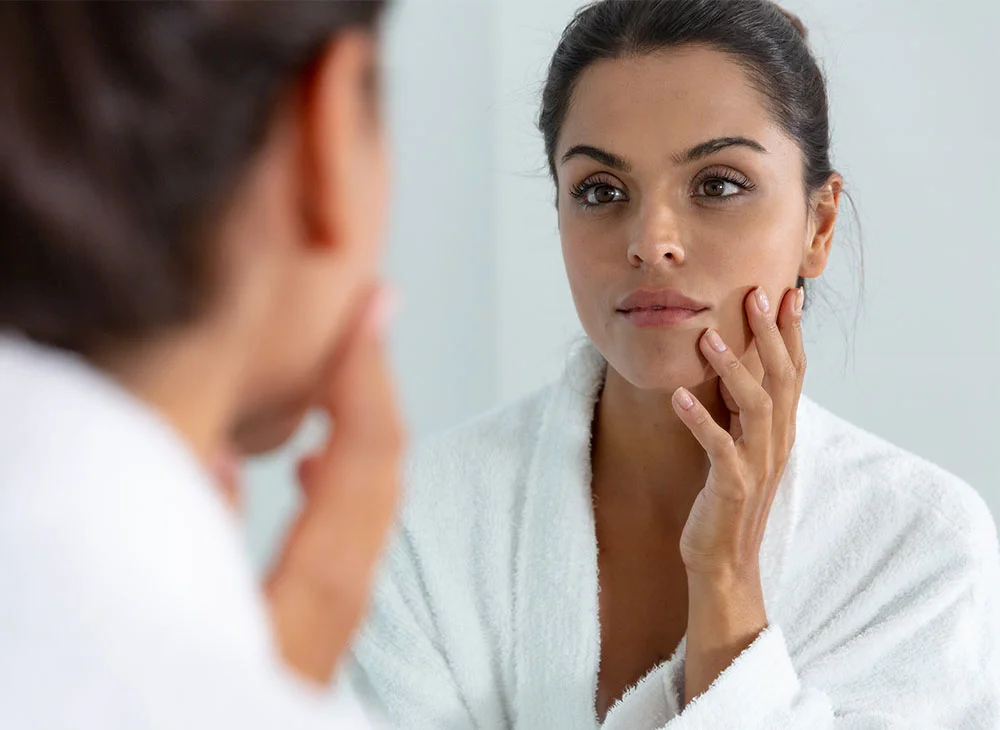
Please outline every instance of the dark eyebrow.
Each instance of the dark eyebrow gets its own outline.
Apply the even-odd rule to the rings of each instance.
[[[588,145],[577,145],[572,147],[562,156],[561,161],[564,163],[574,156],[587,156],[599,162],[620,172],[629,173],[632,168],[629,162],[623,158],[619,156],[602,149]]]
[[[684,164],[699,160],[723,149],[735,146],[741,146],[749,148],[761,153],[767,154],[767,150],[759,143],[751,139],[743,137],[720,137],[702,143],[691,148],[681,155],[674,155],[673,160],[678,164]]]

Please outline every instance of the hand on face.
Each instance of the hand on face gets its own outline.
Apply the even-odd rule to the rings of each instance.
[[[763,309],[756,295],[760,288],[747,297],[745,306],[763,376],[761,380],[753,371],[754,355],[743,364],[712,328],[700,338],[700,349],[720,377],[720,388],[730,411],[730,423],[719,425],[700,402],[684,388],[678,388],[672,400],[676,412],[708,454],[711,465],[706,484],[697,497],[681,536],[681,554],[689,576],[708,579],[759,581],[758,555],[769,511],[795,439],[796,413],[805,373],[805,358],[801,332],[802,290],[787,290],[776,310],[769,304]]]
[[[372,573],[394,515],[399,485],[399,469],[404,437],[382,339],[389,301],[384,291],[376,293],[332,359],[317,405],[328,413],[332,426],[327,443],[300,464],[299,477],[304,502],[266,585],[276,641],[287,663],[302,675],[321,684],[327,683],[364,612]],[[228,493],[235,494],[235,462],[231,457],[219,459],[218,478]]]

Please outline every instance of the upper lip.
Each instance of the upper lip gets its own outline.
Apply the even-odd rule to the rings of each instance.
[[[639,310],[676,308],[700,311],[707,308],[707,305],[692,299],[675,290],[657,290],[641,289],[633,292],[620,303],[618,310],[624,312],[629,312]]]

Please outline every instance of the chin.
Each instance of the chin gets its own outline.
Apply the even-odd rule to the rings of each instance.
[[[245,455],[259,455],[278,449],[291,439],[297,432],[310,410],[309,400],[300,399],[295,401],[258,409],[243,416],[233,430],[232,437],[233,443],[239,453]]]
[[[664,343],[632,342],[625,348],[618,347],[602,352],[611,367],[625,380],[637,389],[670,393],[682,386],[692,390],[713,377],[714,373],[697,348],[694,337],[690,343]]]
[[[321,368],[316,367],[306,371],[300,371],[284,379],[281,384],[271,383],[266,387],[259,385],[254,392],[253,402],[246,405],[237,416],[231,429],[231,439],[235,448],[242,454],[251,456],[264,454],[282,447],[297,433],[303,422],[317,403],[323,374]]]

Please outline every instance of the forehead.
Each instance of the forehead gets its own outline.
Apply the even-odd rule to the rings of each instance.
[[[677,154],[708,139],[731,136],[745,136],[761,142],[769,151],[788,154],[795,151],[794,144],[772,120],[764,95],[754,87],[744,69],[730,55],[702,46],[687,46],[637,57],[602,60],[591,65],[578,78],[557,145],[557,159],[568,146],[582,143],[607,145],[626,155],[637,152],[667,156]]]

